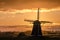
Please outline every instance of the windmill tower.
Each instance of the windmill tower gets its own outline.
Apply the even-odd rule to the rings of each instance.
[[[38,7],[37,18],[38,19],[33,22],[33,27],[31,35],[34,36],[42,36],[41,25],[41,24],[39,20],[39,9]]]

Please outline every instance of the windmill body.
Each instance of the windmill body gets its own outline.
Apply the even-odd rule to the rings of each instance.
[[[33,27],[31,35],[34,36],[42,36],[41,28],[41,24],[40,21],[37,20],[33,22]]]

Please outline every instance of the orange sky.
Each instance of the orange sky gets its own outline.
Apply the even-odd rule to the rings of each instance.
[[[0,0],[0,25],[20,25],[29,24],[29,23],[24,21],[24,19],[28,19],[35,20],[36,18],[37,9],[39,6],[40,10],[40,20],[43,20],[46,21],[44,20],[49,21],[56,23],[60,23],[60,17],[59,19],[60,15],[60,0],[7,0],[3,1],[5,0]]]

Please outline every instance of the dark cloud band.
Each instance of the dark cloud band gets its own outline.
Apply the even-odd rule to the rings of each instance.
[[[16,9],[29,8],[38,8],[36,7],[43,8],[51,8],[60,7],[60,0],[0,0],[0,8],[12,8]]]

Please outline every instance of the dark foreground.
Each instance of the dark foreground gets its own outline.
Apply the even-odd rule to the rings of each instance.
[[[0,40],[60,40],[60,38],[58,37],[54,38],[48,37],[44,36],[46,37],[42,37],[32,36],[22,36],[24,37],[21,36],[19,37],[12,38],[8,37],[7,38],[3,37],[5,38],[0,38]]]
[[[30,35],[30,31],[27,32],[23,33],[25,32],[21,32],[17,35],[13,33],[15,32],[11,33],[12,32],[6,32],[0,33],[0,40],[60,40],[60,35],[56,35],[56,33],[54,37],[54,35],[46,35],[41,37],[39,36],[32,36]],[[60,34],[60,33],[59,32],[59,34]],[[26,35],[27,34],[29,35]],[[16,35],[16,36],[15,37],[15,35]]]

